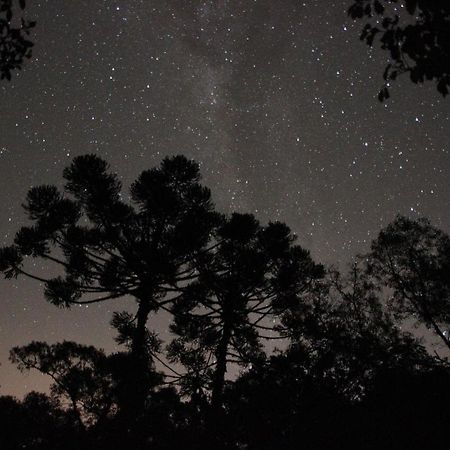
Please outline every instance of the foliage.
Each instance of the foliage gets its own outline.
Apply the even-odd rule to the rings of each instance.
[[[0,447],[9,450],[78,450],[85,447],[99,450],[148,449],[232,450],[318,449],[447,449],[446,428],[450,373],[448,359],[431,356],[419,339],[402,329],[400,320],[413,319],[433,329],[450,348],[445,330],[450,318],[450,237],[424,219],[416,220],[399,217],[378,234],[368,255],[359,258],[346,274],[317,264],[284,223],[275,222],[263,226],[252,214],[221,215],[214,211],[209,190],[201,185],[198,165],[181,156],[165,159],[160,167],[143,172],[131,188],[130,202],[124,202],[120,180],[99,157],[88,155],[76,158],[63,174],[66,181],[63,193],[52,185],[30,189],[24,206],[33,225],[20,228],[11,246],[0,249],[0,269],[7,278],[26,276],[44,282],[47,299],[58,306],[101,302],[118,297],[134,297],[138,312],[114,312],[111,324],[124,351],[107,355],[103,350],[69,341],[53,344],[34,342],[11,350],[10,359],[22,371],[37,370],[51,378],[50,396],[30,392],[23,401],[6,396],[0,397],[0,423],[8,428],[0,434]],[[162,312],[173,337],[168,347],[147,326],[148,315]],[[29,259],[39,258],[61,268],[64,276],[46,279],[29,271]],[[273,341],[280,344],[281,349],[273,349]],[[156,363],[166,371],[158,373]]]
[[[44,342],[32,342],[26,346],[12,348],[10,355],[11,361],[16,364],[19,370],[24,371],[35,369],[46,375],[50,376],[53,382],[50,389],[53,397],[62,403],[69,402],[69,406],[82,425],[82,421],[92,422],[108,415],[113,405],[113,399],[111,390],[112,381],[111,376],[107,369],[107,358],[103,351],[98,350],[91,346],[84,346],[73,342],[66,341],[51,345]]]
[[[368,23],[363,28],[361,37],[371,48],[376,40],[381,44],[381,48],[389,53],[391,61],[387,66],[383,76],[385,83],[379,94],[379,101],[389,98],[389,88],[392,81],[396,80],[398,76],[407,73],[413,83],[422,83],[426,80],[436,81],[437,90],[445,97],[448,93],[448,88],[450,84],[450,3],[446,0],[355,0],[349,10],[349,15],[354,19],[367,19]],[[403,17],[405,10],[409,13],[409,17]]]
[[[234,214],[216,230],[216,244],[210,252],[199,255],[196,259],[195,268],[199,274],[198,280],[187,287],[172,306],[174,321],[170,329],[178,336],[169,347],[169,354],[172,360],[183,363],[187,368],[189,378],[195,380],[196,390],[200,379],[211,389],[212,403],[220,406],[227,368],[231,363],[246,367],[264,359],[261,338],[268,337],[275,330],[271,325],[278,315],[292,303],[298,303],[302,294],[322,275],[323,268],[313,262],[308,252],[293,243],[295,239],[287,226],[281,223],[271,223],[265,227],[261,226],[254,216],[247,214]]]
[[[329,272],[327,284],[296,309],[287,311],[282,320],[291,339],[291,345],[287,352],[287,356],[297,361],[298,369],[321,385],[352,401],[363,398],[373,379],[379,371],[400,367],[413,370],[417,365],[429,366],[433,364],[426,352],[416,339],[410,334],[402,331],[395,325],[390,316],[383,308],[384,298],[365,272],[361,264],[355,263],[347,275],[343,276],[335,270]]]
[[[64,170],[65,185],[63,193],[55,186],[43,185],[29,190],[24,206],[32,225],[22,227],[16,234],[13,245],[0,249],[0,271],[4,272],[6,278],[25,276],[45,283],[44,294],[48,301],[59,307],[69,307],[75,304],[91,304],[127,296],[133,297],[137,304],[137,311],[133,318],[123,313],[115,315],[113,322],[119,333],[118,340],[131,346],[130,372],[137,378],[129,380],[129,402],[141,402],[147,389],[146,380],[138,375],[145,372],[152,350],[157,348],[157,340],[148,333],[146,326],[150,312],[157,311],[173,301],[169,296],[197,276],[191,269],[192,261],[197,253],[204,251],[218,216],[213,209],[209,190],[201,185],[198,165],[182,156],[163,159],[160,167],[144,171],[131,186],[130,203],[124,202],[119,176],[109,171],[108,163],[94,155],[83,155],[75,158],[70,166]],[[39,258],[62,269],[64,276],[47,279],[27,271],[26,264],[28,258]]]
[[[14,0],[0,0],[0,79],[4,79],[11,80],[11,75],[12,71],[22,68],[25,59],[31,59],[33,43],[29,38],[31,30],[35,27],[36,22],[27,20],[22,17],[20,19],[20,26],[14,26],[15,12],[13,11],[17,8]],[[18,0],[18,7],[22,12],[25,8],[25,0]]]
[[[378,237],[372,244],[371,252],[368,256],[368,263],[369,273],[375,277],[384,285],[394,290],[390,305],[397,318],[412,318],[430,328],[440,337],[446,346],[450,349],[450,342],[442,327],[450,327],[450,239],[447,234],[433,226],[425,219],[413,220],[400,216],[380,232]]]

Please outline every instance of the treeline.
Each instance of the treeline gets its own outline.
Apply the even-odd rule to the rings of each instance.
[[[315,262],[284,223],[275,222],[263,225],[251,214],[222,215],[214,209],[209,189],[201,184],[198,165],[182,156],[164,159],[160,166],[143,172],[132,185],[129,194],[122,192],[121,180],[97,155],[78,156],[64,172],[64,190],[48,185],[31,188],[23,205],[31,224],[19,229],[11,246],[0,249],[0,269],[6,278],[28,277],[44,283],[45,298],[58,307],[105,302],[122,297],[126,306],[132,297],[136,308],[114,313],[111,322],[123,351],[107,355],[102,349],[66,341],[54,344],[35,342],[11,350],[10,359],[21,371],[36,370],[51,377],[50,395],[32,392],[21,401],[8,396],[0,397],[0,449],[66,450],[93,449],[149,449],[162,450],[239,449],[264,450],[287,449],[448,449],[447,428],[449,424],[450,370],[446,356],[450,347],[447,329],[450,323],[450,237],[424,219],[416,220],[400,217],[380,232],[366,255],[357,258],[346,274]],[[433,331],[442,344],[437,352],[427,350],[421,340],[401,327],[408,320]],[[173,340],[165,343],[146,326],[149,316],[159,314],[167,321]],[[48,279],[32,272],[34,258],[60,269],[61,276]]]

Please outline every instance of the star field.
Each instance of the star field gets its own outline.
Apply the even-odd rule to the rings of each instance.
[[[365,252],[378,231],[399,213],[414,217],[425,216],[446,232],[450,231],[449,160],[449,103],[438,94],[432,84],[417,86],[402,78],[394,83],[391,99],[382,104],[377,99],[387,55],[358,41],[362,23],[353,23],[346,14],[350,1],[306,1],[240,0],[236,1],[146,0],[34,1],[26,13],[36,19],[34,58],[11,81],[0,84],[1,106],[0,165],[1,195],[0,236],[3,245],[9,244],[24,218],[20,205],[30,187],[40,184],[60,184],[62,171],[77,154],[96,153],[107,159],[127,187],[143,169],[157,165],[164,156],[182,153],[200,162],[205,184],[210,187],[219,210],[253,212],[262,221],[284,220],[319,262],[333,264],[348,263],[357,252]],[[39,283],[22,279],[0,282],[0,392],[18,394],[43,387],[42,378],[20,376],[7,361],[9,348],[36,340],[72,340],[114,349],[108,324],[112,310],[123,308],[124,302],[65,311],[46,304]],[[152,322],[163,335],[167,332],[159,321]],[[38,264],[35,270],[45,272],[51,269]]]

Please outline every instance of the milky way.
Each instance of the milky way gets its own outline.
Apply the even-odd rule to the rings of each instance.
[[[25,222],[20,205],[31,185],[61,183],[61,172],[76,154],[96,153],[107,159],[127,187],[142,169],[156,165],[166,155],[183,153],[200,162],[205,184],[211,188],[218,208],[227,212],[235,210],[253,212],[262,221],[284,220],[319,261],[340,265],[359,252],[365,252],[376,233],[399,213],[415,217],[427,215],[436,226],[450,230],[449,153],[449,103],[438,95],[433,84],[417,86],[402,78],[392,87],[392,98],[383,105],[377,99],[387,55],[378,50],[370,50],[358,40],[361,23],[353,23],[345,14],[350,2],[272,0],[244,1],[132,0],[34,1],[26,13],[37,20],[34,57],[10,83],[1,82],[0,189],[1,202],[0,235],[4,245],[11,243],[15,230]],[[23,279],[0,282],[0,392],[20,395],[31,389],[40,389],[46,384],[37,375],[21,376],[7,361],[8,348],[35,340],[54,341],[68,339],[114,349],[108,324],[111,312],[122,303],[64,311],[45,303],[40,285]],[[165,326],[159,318],[150,324],[166,336]],[[37,265],[36,270],[45,272],[50,268]]]

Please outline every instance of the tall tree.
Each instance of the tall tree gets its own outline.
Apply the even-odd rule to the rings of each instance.
[[[149,314],[167,306],[172,300],[171,295],[197,276],[191,262],[198,253],[204,251],[217,216],[213,209],[209,190],[201,185],[198,165],[182,156],[164,159],[160,167],[144,171],[132,185],[129,203],[124,201],[118,176],[110,172],[107,163],[95,155],[77,156],[71,165],[64,170],[65,187],[62,193],[54,186],[39,186],[29,190],[24,207],[33,225],[23,227],[17,232],[13,245],[0,249],[0,269],[7,278],[25,276],[45,283],[45,297],[53,304],[62,307],[103,302],[119,297],[132,296],[138,305],[136,315],[117,314],[113,323],[131,347],[130,373],[134,374],[130,382],[128,399],[130,411],[142,409],[147,387],[145,376],[149,357],[149,336],[146,326]],[[40,258],[63,269],[64,276],[49,278],[32,273],[27,264],[29,258]]]
[[[362,31],[361,37],[371,48],[376,41],[381,44],[381,48],[389,53],[391,61],[386,67],[383,75],[385,83],[379,94],[379,101],[389,98],[389,86],[399,75],[408,74],[413,83],[422,83],[426,80],[432,80],[436,82],[437,89],[443,96],[447,96],[450,83],[450,3],[446,0],[354,0],[348,12],[353,19],[363,19],[368,20]]]
[[[280,312],[298,299],[323,272],[322,266],[315,264],[307,251],[294,244],[295,239],[287,226],[281,223],[272,223],[264,227],[251,214],[233,214],[217,231],[215,238],[216,244],[210,252],[198,256],[195,263],[200,277],[184,291],[173,305],[174,320],[172,331],[179,336],[169,347],[172,358],[188,365],[188,373],[201,371],[209,377],[212,407],[216,410],[221,407],[227,368],[230,363],[246,366],[256,363],[261,355],[261,337],[273,338],[278,336],[273,325],[274,320]]]
[[[380,232],[378,238],[373,241],[368,259],[369,272],[385,285],[393,290],[391,305],[394,312],[401,318],[413,318],[435,332],[450,350],[450,340],[446,331],[446,327],[450,327],[450,237],[442,231],[433,226],[427,219],[413,220],[400,216]]]

